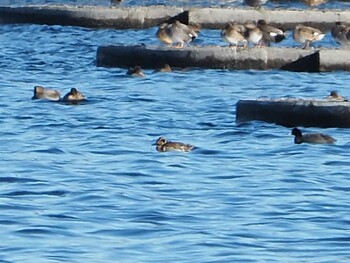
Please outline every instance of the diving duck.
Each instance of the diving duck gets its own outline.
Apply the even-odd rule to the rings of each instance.
[[[34,89],[34,94],[32,98],[33,99],[45,99],[53,101],[59,101],[60,99],[60,94],[58,91],[50,89],[47,89],[41,86],[35,86]]]
[[[190,145],[191,144],[186,144],[179,142],[174,142],[166,140],[164,137],[159,137],[156,142],[155,144],[156,146],[156,150],[160,152],[173,151],[181,151],[188,152],[193,150],[194,146]]]
[[[320,133],[315,133],[307,134],[303,135],[301,131],[297,128],[293,128],[291,134],[295,136],[294,141],[295,144],[307,143],[316,144],[332,144],[336,142],[336,141],[337,140],[332,137],[331,136]]]

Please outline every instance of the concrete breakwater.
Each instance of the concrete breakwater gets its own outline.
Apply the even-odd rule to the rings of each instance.
[[[135,28],[147,28],[159,25],[162,22],[176,17],[182,22],[188,24],[188,23],[199,24],[204,28],[215,29],[222,29],[228,21],[235,21],[243,23],[249,20],[265,19],[273,25],[280,27],[285,30],[289,30],[299,23],[319,28],[324,31],[329,30],[335,21],[346,22],[350,21],[350,10],[319,10],[315,9],[307,10],[296,10],[282,9],[266,10],[262,12],[248,8],[194,8],[163,6],[153,6],[127,7],[123,8],[117,7],[79,6],[53,5],[32,5],[34,6],[12,7],[0,7],[0,23],[27,23],[57,25],[67,25],[99,28],[116,28],[120,29]]]
[[[248,20],[256,20],[262,18],[277,26],[286,30],[291,29],[298,23],[314,26],[322,30],[328,30],[333,26],[335,21],[350,22],[350,11],[344,10],[267,10],[261,12],[248,8],[184,8],[164,6],[149,6],[121,8],[117,7],[46,5],[32,5],[20,7],[0,7],[0,23],[24,23],[69,25],[99,28],[118,28],[122,29],[135,28],[147,28],[156,26],[165,21],[172,21],[177,19],[186,24],[200,24],[203,28],[222,29],[228,21],[244,22]],[[139,65],[145,68],[156,68],[166,63],[174,67],[228,68],[233,69],[279,69],[314,72],[340,70],[350,71],[350,55],[347,50],[331,49],[307,50],[288,48],[251,48],[247,49],[241,48],[234,49],[226,47],[209,46],[199,47],[187,47],[180,50],[166,47],[139,46],[120,46],[98,47],[96,59],[98,66],[125,67]]]
[[[319,127],[326,128],[333,127],[350,128],[350,102],[346,101],[311,100],[297,99],[258,99],[256,100],[239,100],[236,105],[236,122],[239,123],[250,121],[262,121],[281,125],[289,127],[299,126],[310,127]]]
[[[144,68],[158,68],[165,64],[169,64],[172,67],[184,68],[189,67],[193,67],[219,69],[255,69],[259,70],[278,69],[303,72],[318,72],[323,71],[346,70],[350,71],[350,55],[347,50],[331,49],[326,49],[316,50],[312,49],[282,48],[275,47],[265,48],[235,48],[214,46],[192,47],[185,47],[181,49],[166,47],[158,47],[141,45],[131,46],[121,46],[102,46],[98,48],[96,56],[96,63],[98,66],[115,67],[128,67],[138,65]]]

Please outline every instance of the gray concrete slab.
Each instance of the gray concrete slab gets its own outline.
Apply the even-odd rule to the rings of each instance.
[[[0,23],[25,23],[69,25],[88,27],[104,27],[124,29],[129,28],[147,28],[159,25],[162,22],[187,10],[186,17],[182,18],[187,22],[201,24],[203,28],[222,29],[228,21],[244,22],[250,20],[264,19],[284,29],[292,29],[295,25],[300,23],[316,27],[322,30],[329,30],[335,21],[347,22],[350,21],[350,10],[286,10],[280,9],[259,11],[248,8],[183,8],[167,6],[114,7],[90,6],[40,5],[33,6],[13,7],[0,7]]]
[[[295,71],[318,72],[323,71],[346,70],[350,70],[350,52],[339,49],[310,49],[306,50],[298,48],[274,47],[235,48],[215,46],[205,46],[197,47],[195,46],[185,47],[181,49],[172,47],[136,45],[136,46],[113,45],[109,46],[102,46],[98,48],[96,56],[96,62],[98,66],[115,67],[128,67],[138,65],[144,68],[156,68],[160,67],[164,64],[168,64],[172,67],[184,68],[191,67],[218,69],[255,69],[259,70],[280,69]]]
[[[332,127],[350,128],[350,101],[338,101],[318,100],[290,99],[291,98],[281,99],[268,99],[246,100],[239,100],[236,105],[236,122],[239,123],[251,121],[262,121],[290,127],[302,126],[307,127],[321,127],[325,128]]]

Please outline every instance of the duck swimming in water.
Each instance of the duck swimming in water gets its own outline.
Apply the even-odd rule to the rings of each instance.
[[[156,72],[172,72],[172,70],[169,64],[164,64],[162,67],[157,69]]]
[[[34,89],[34,94],[32,98],[33,99],[45,99],[53,101],[59,101],[60,99],[60,94],[58,91],[50,89],[47,89],[41,86],[35,86]]]
[[[320,133],[316,133],[308,134],[303,135],[301,131],[297,128],[293,128],[291,134],[295,136],[294,141],[295,144],[307,143],[316,144],[332,144],[336,142],[336,141],[337,140],[332,137],[331,136]]]
[[[193,150],[194,146],[190,145],[191,144],[186,144],[179,142],[172,142],[167,140],[163,137],[159,137],[156,142],[155,144],[156,146],[156,150],[160,152],[173,151],[181,151],[188,152]]]
[[[133,68],[129,68],[127,72],[127,75],[134,77],[139,77],[143,78],[146,77],[146,76],[142,70],[140,66],[136,66]]]
[[[63,97],[62,101],[65,102],[69,102],[73,103],[85,100],[85,99],[84,95],[75,88],[73,88]]]

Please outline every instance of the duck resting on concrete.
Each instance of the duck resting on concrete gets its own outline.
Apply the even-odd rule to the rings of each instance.
[[[291,134],[295,136],[294,141],[295,144],[307,143],[316,144],[332,144],[336,142],[336,141],[337,140],[332,137],[331,136],[320,133],[316,133],[306,134],[303,135],[301,131],[297,128],[293,128]]]
[[[194,39],[198,37],[197,33],[194,31],[192,27],[184,24],[176,20],[175,22],[170,24],[168,23],[164,23],[160,25],[156,33],[157,38],[162,42],[171,46],[175,45],[175,47],[182,48],[185,42],[188,45]]]
[[[262,32],[263,34],[263,39],[265,43],[268,43],[273,42],[278,43],[282,41],[286,38],[284,31],[280,29],[267,24],[267,23],[265,20],[261,19],[259,21],[258,19],[257,25]]]
[[[300,43],[304,44],[303,49],[305,49],[309,48],[311,43],[317,41],[322,40],[325,35],[325,34],[318,29],[311,27],[306,26],[299,24],[295,26],[295,27],[293,35],[294,40]]]
[[[193,150],[194,146],[192,145],[179,142],[175,142],[169,141],[163,137],[159,137],[156,142],[155,144],[156,146],[156,150],[160,152],[175,151],[181,151],[188,152]]]
[[[257,25],[258,24],[254,21],[249,21],[244,24],[245,29],[244,36],[248,42],[253,44],[255,46],[260,47],[265,44],[263,41],[263,33]]]
[[[251,7],[258,8],[259,8],[267,2],[269,0],[244,0],[244,4],[245,4]]]
[[[244,26],[243,25],[239,25],[237,22],[231,23],[233,22],[229,22],[222,31],[221,33],[221,37],[224,41],[229,43],[230,45],[231,46],[236,47],[241,43],[243,43],[244,46],[247,46],[247,41],[244,36],[244,34],[246,30]]]
[[[329,1],[327,0],[301,0],[301,2],[308,6],[313,7],[323,4],[327,3]]]
[[[331,91],[329,96],[326,97],[327,100],[338,101],[347,101],[347,99],[339,94],[338,93],[338,92],[334,90],[332,91]]]
[[[347,47],[349,47],[350,45],[350,27],[341,22],[335,22],[335,23],[331,29],[331,34],[333,38],[336,42],[342,46]]]

